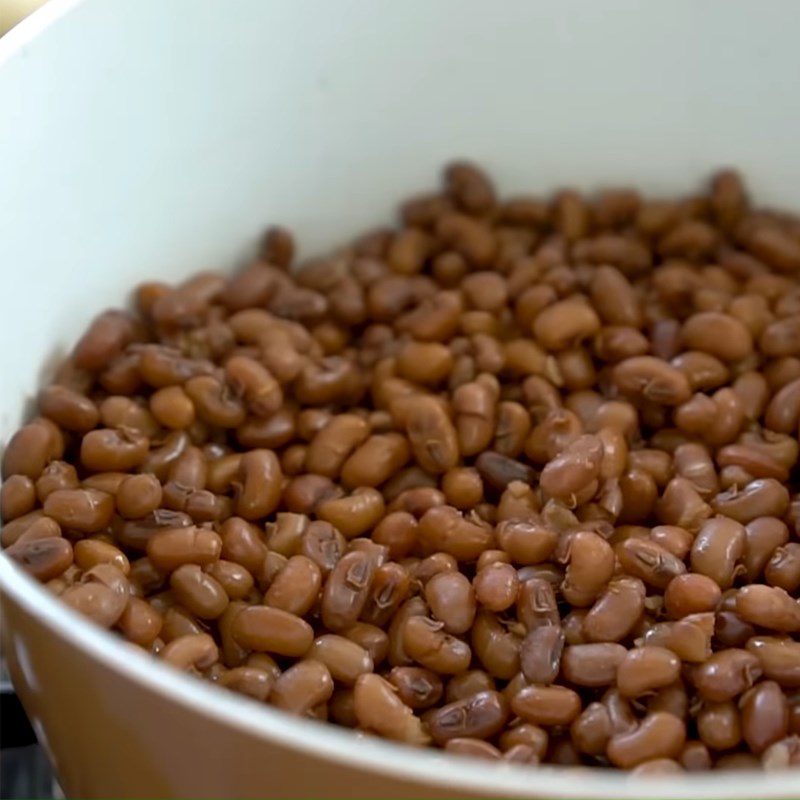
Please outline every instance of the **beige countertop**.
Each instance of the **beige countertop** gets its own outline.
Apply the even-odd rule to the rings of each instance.
[[[0,0],[0,36],[3,35],[21,20],[37,8],[44,4],[45,0]]]

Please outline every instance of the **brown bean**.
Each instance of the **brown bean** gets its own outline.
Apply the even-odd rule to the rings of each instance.
[[[51,461],[45,468],[35,483],[35,493],[39,503],[44,504],[48,496],[58,490],[74,490],[79,488],[81,484],[74,466],[63,461]],[[84,482],[84,487],[104,490],[100,485],[89,487],[88,483]],[[110,475],[110,473],[101,473],[101,475]],[[17,478],[21,478],[24,476],[11,476]]]
[[[28,477],[17,473],[7,478],[0,487],[0,519],[6,523],[23,516],[32,511],[36,504],[36,491],[34,482]]]
[[[732,584],[735,576],[737,563],[743,556],[745,544],[745,531],[742,525],[734,520],[718,517],[706,521],[700,529],[692,545],[691,558],[691,567],[694,572],[710,577],[723,589],[729,588]]]
[[[520,646],[520,664],[522,673],[529,682],[545,685],[552,684],[557,678],[560,668],[565,641],[564,633],[560,626],[548,625],[531,630],[523,640]]]
[[[800,601],[796,600],[788,593],[784,589],[757,584],[751,584],[740,589],[736,596],[736,612],[746,621],[764,628],[780,632],[792,633],[800,631]]]
[[[540,563],[547,560],[555,549],[558,539],[558,533],[545,527],[541,524],[519,520],[510,519],[502,522],[498,526],[496,532],[498,542],[504,551],[508,553],[512,562],[523,565]]]
[[[341,479],[344,485],[350,488],[362,486],[378,486],[398,472],[408,461],[411,455],[408,442],[404,436],[396,433],[375,434],[364,441],[343,464],[341,472]]]
[[[800,687],[800,643],[788,638],[784,638],[765,636],[757,636],[747,641],[746,649],[758,657],[762,669],[765,677],[776,682],[782,686],[794,688]]]
[[[765,423],[767,428],[773,431],[792,434],[796,433],[800,419],[800,377],[785,384],[775,393],[767,406],[765,417]]]
[[[541,475],[540,484],[544,491],[553,497],[568,499],[579,494],[598,477],[603,455],[603,443],[598,437],[591,435],[584,435],[569,444],[563,452],[547,463]]]
[[[664,647],[675,653],[682,661],[700,663],[706,661],[711,654],[711,643],[715,630],[715,619],[711,612],[688,615],[675,622],[656,623],[645,632],[644,641],[645,645]]]
[[[81,461],[88,469],[96,471],[105,471],[109,470],[128,471],[140,466],[148,454],[149,442],[148,438],[134,429],[100,429],[91,431],[84,435],[81,444]]]
[[[570,727],[571,740],[579,752],[589,755],[603,755],[612,734],[611,720],[607,709],[602,703],[594,702],[589,704],[573,722]]]
[[[179,528],[169,528],[158,530],[147,542],[147,555],[157,568],[170,572],[184,564],[198,564],[202,566],[219,559],[222,549],[222,540],[215,532],[191,526]]]
[[[18,540],[6,548],[7,555],[17,563],[27,572],[35,578],[42,582],[48,581],[62,574],[73,562],[73,549],[69,542],[63,538],[50,536],[46,538],[36,539]]]
[[[543,309],[536,318],[533,325],[533,333],[541,345],[548,350],[560,350],[575,346],[584,340],[593,336],[600,329],[600,321],[593,307],[580,295],[574,296],[557,302]]]
[[[373,731],[387,738],[413,745],[423,745],[429,743],[429,737],[424,730],[420,720],[413,713],[412,709],[400,699],[389,682],[375,674],[366,674],[359,677],[354,688],[354,711],[359,725],[366,730]]]
[[[733,316],[713,311],[708,311],[694,314],[687,319],[683,326],[681,334],[684,342],[690,349],[708,353],[724,361],[740,361],[752,352],[753,344],[750,332],[742,322]]]
[[[693,680],[698,691],[707,699],[714,702],[721,702],[732,699],[752,686],[762,672],[758,658],[747,650],[731,648],[716,653],[696,668]]]
[[[5,448],[2,463],[2,475],[4,480],[14,475],[23,475],[33,480],[37,479],[51,460],[60,457],[59,448],[54,439],[54,435],[50,428],[42,424],[32,422],[17,431],[11,438]]]
[[[712,506],[717,513],[729,517],[743,524],[747,524],[758,517],[769,516],[781,517],[789,503],[788,490],[780,483],[772,478],[753,480],[740,490],[735,487],[719,494],[712,501]]]
[[[266,555],[267,549],[254,526],[239,517],[231,517],[220,526],[221,546],[220,556],[229,561],[242,565],[253,575],[257,575],[260,571]]]
[[[103,492],[93,489],[65,489],[52,492],[46,499],[44,503],[44,512],[62,527],[86,533],[98,532],[106,528],[111,521],[114,509],[114,501],[112,496]]]
[[[517,617],[527,630],[531,631],[544,625],[559,625],[560,619],[554,588],[548,581],[542,578],[533,578],[522,581],[517,600]]]
[[[509,564],[497,562],[478,570],[473,582],[475,598],[482,606],[493,612],[501,612],[511,607],[516,601],[520,584],[516,569]]]
[[[280,502],[282,486],[282,472],[277,458],[271,450],[252,450],[242,456],[239,469],[241,488],[237,493],[235,504],[237,514],[245,519],[254,520],[267,516],[275,510]]]
[[[148,602],[138,597],[130,597],[124,611],[117,622],[117,626],[122,634],[130,641],[143,647],[149,647],[159,636],[163,622],[162,615]]]
[[[439,676],[429,670],[417,667],[401,666],[392,668],[387,677],[389,681],[395,688],[399,697],[406,705],[415,710],[429,708],[438,703],[443,693],[443,683]]]
[[[532,685],[524,688],[513,696],[510,702],[512,712],[526,721],[538,725],[549,726],[568,725],[578,716],[581,710],[581,703],[579,695],[572,690],[558,685],[546,686]]]
[[[96,427],[100,419],[100,415],[96,405],[90,398],[66,386],[52,385],[42,390],[39,394],[38,401],[40,412],[64,429],[80,433],[84,433]]]
[[[281,609],[264,606],[247,606],[236,615],[232,622],[232,633],[236,641],[249,649],[297,658],[305,654],[313,642],[313,628],[299,617]]]
[[[137,519],[147,516],[161,505],[162,497],[162,487],[155,475],[147,474],[139,474],[126,477],[120,484],[115,497],[116,506],[120,515],[128,519]]]
[[[342,636],[327,634],[315,639],[306,657],[320,662],[327,667],[333,679],[348,686],[353,686],[360,675],[372,672],[373,666],[372,660],[367,651],[354,642]]]
[[[764,577],[770,585],[779,587],[790,593],[795,593],[800,586],[800,543],[792,542],[775,550],[766,565],[764,571]]]
[[[487,739],[498,733],[505,723],[508,716],[508,704],[502,695],[494,691],[484,691],[446,705],[434,711],[428,718],[428,726],[433,739],[439,744],[443,744],[452,739],[466,737],[481,739]]]
[[[646,591],[643,582],[637,578],[623,576],[610,581],[605,589],[592,606],[583,622],[583,632],[589,642],[620,642],[628,636],[644,612]]]
[[[687,377],[680,370],[657,358],[650,356],[637,356],[624,360],[615,366],[612,373],[613,382],[620,392],[659,404],[673,406],[686,402],[692,393]]]
[[[637,697],[672,684],[678,679],[680,672],[680,660],[672,651],[662,647],[645,645],[645,646],[628,651],[617,670],[617,685],[621,695],[629,697]]]
[[[478,614],[471,631],[471,642],[473,651],[483,667],[491,676],[501,679],[509,680],[520,671],[520,656],[521,638],[517,634],[522,632],[513,628],[507,629],[495,615],[489,612],[481,610]]]
[[[370,487],[364,487],[356,490],[349,497],[324,499],[316,505],[315,513],[321,519],[331,523],[348,539],[356,537],[375,527],[384,514],[385,507],[383,495],[378,491]]]
[[[443,623],[434,621],[424,616],[412,616],[405,619],[402,629],[402,643],[405,653],[412,659],[427,668],[440,674],[457,674],[466,670],[469,666],[472,654],[469,646],[464,642],[444,632]]]
[[[342,631],[342,635],[360,645],[371,657],[375,665],[380,664],[387,656],[389,649],[389,638],[386,632],[376,626],[362,622],[357,622]]]
[[[219,651],[212,637],[205,633],[183,635],[174,639],[165,646],[159,653],[160,658],[178,669],[190,671],[201,671],[207,669],[219,660]]]
[[[796,767],[800,762],[800,736],[789,736],[769,746],[764,752],[761,759],[761,763],[764,769],[769,771],[786,769],[788,767]]]
[[[579,531],[570,538],[562,562],[567,564],[565,578],[561,587],[562,594],[573,605],[590,606],[612,577],[614,568],[614,550],[600,535],[587,531]]]
[[[640,539],[628,539],[615,547],[615,553],[625,571],[657,589],[665,589],[671,580],[687,571],[682,561],[660,546],[652,542]]]
[[[566,646],[562,656],[561,668],[564,676],[569,682],[579,686],[594,687],[606,686],[613,683],[619,666],[625,657],[626,649],[621,645],[614,643],[591,643]]]
[[[249,597],[255,583],[253,576],[243,565],[230,561],[222,559],[205,566],[205,572],[221,585],[230,600],[241,600]]]
[[[721,596],[720,585],[710,577],[702,574],[688,573],[675,577],[667,586],[664,595],[665,609],[673,619],[679,619],[689,615],[712,611],[717,605]]]
[[[210,575],[204,572],[198,564],[182,564],[170,575],[170,586],[177,600],[193,614],[201,619],[215,619],[220,616],[228,605],[228,597],[223,587]]]
[[[520,746],[528,747],[540,760],[544,758],[548,743],[548,733],[540,727],[516,720],[512,727],[508,727],[499,735],[499,742],[502,752],[507,752],[513,748]]]
[[[745,524],[745,549],[743,561],[748,581],[754,581],[761,575],[773,552],[788,542],[789,532],[784,522],[774,517],[759,517]]]
[[[427,510],[419,522],[418,533],[419,542],[429,551],[448,553],[460,561],[474,561],[485,550],[490,548],[493,543],[493,532],[491,527],[473,515],[467,518],[463,517],[458,510],[448,506],[439,506]]]
[[[330,699],[334,688],[333,680],[326,666],[320,662],[309,658],[299,661],[281,674],[276,680],[269,699],[272,704],[286,712],[302,716],[309,716],[314,708]]]
[[[788,732],[788,705],[787,700],[780,687],[775,681],[767,680],[759,683],[744,694],[740,702],[742,731],[744,739],[752,752],[759,754],[772,744],[784,738]]]
[[[374,575],[377,566],[368,553],[361,551],[355,551],[343,555],[334,566],[324,586],[321,603],[321,610],[323,622],[330,631],[339,631],[356,622],[366,604]]]
[[[674,758],[678,756],[685,742],[686,732],[684,723],[671,714],[664,712],[655,712],[645,717],[635,731],[613,735],[607,747],[607,756],[615,766],[625,769],[629,769],[647,760],[659,758]]]

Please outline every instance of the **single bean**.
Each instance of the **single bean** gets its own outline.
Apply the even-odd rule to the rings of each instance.
[[[676,758],[682,750],[686,736],[685,724],[671,714],[664,712],[656,712],[646,716],[634,731],[614,735],[609,742],[606,753],[609,759],[615,766],[625,769],[630,769],[645,761],[660,758]]]
[[[764,676],[770,680],[775,681],[783,687],[795,688],[800,687],[800,643],[788,638],[765,636],[758,636],[747,640],[746,649],[758,657]]]
[[[706,575],[693,573],[687,573],[675,577],[667,586],[664,594],[665,608],[669,615],[674,619],[679,619],[689,615],[712,611],[717,605],[721,596],[720,585],[714,580]]]
[[[511,711],[524,720],[535,725],[551,726],[568,725],[578,716],[581,710],[581,701],[579,695],[571,689],[557,685],[547,686],[531,685],[520,690],[510,701]]]
[[[496,691],[484,691],[446,705],[434,711],[428,718],[428,727],[435,742],[441,745],[455,738],[469,737],[482,740],[490,738],[500,731],[508,718],[508,705],[504,697]]]
[[[569,682],[579,686],[592,687],[598,687],[607,686],[614,683],[617,671],[626,656],[626,649],[622,645],[614,643],[593,643],[572,645],[565,647],[562,657],[561,668],[564,676]]]
[[[638,697],[672,684],[678,679],[680,672],[680,660],[672,651],[662,647],[644,645],[646,646],[628,651],[617,670],[617,685],[622,695],[629,697]]]
[[[222,548],[222,540],[215,532],[191,526],[178,528],[169,528],[158,530],[147,542],[147,554],[153,564],[159,569],[170,572],[185,564],[198,564],[202,566],[217,560],[220,556]]]
[[[402,645],[405,652],[409,657],[423,666],[440,674],[457,674],[466,670],[471,660],[471,650],[467,644],[443,631],[443,623],[437,622],[423,616],[410,616],[405,619],[402,628]]]
[[[707,660],[711,655],[711,648],[712,638],[715,632],[715,619],[713,613],[708,612],[688,615],[674,622],[657,623],[646,631],[643,638],[646,645],[664,647],[675,653],[683,661],[694,663],[701,663]]]
[[[315,707],[328,701],[333,693],[334,685],[329,670],[321,662],[308,658],[298,662],[282,673],[276,680],[269,699],[272,705],[290,713],[302,716],[309,716]]]
[[[734,648],[718,651],[696,668],[693,678],[696,688],[707,699],[713,702],[723,702],[733,698],[750,688],[762,673],[758,658],[746,650]]]
[[[772,744],[784,738],[788,733],[788,702],[780,686],[775,681],[767,680],[759,683],[744,694],[740,701],[742,732],[745,741],[753,753],[759,754]]]
[[[480,611],[471,630],[471,642],[473,651],[485,670],[492,676],[500,679],[509,680],[520,671],[520,649],[522,640],[514,628],[507,629],[495,615],[485,611]]]
[[[556,679],[559,672],[565,641],[564,633],[560,626],[548,625],[531,630],[523,640],[520,646],[520,664],[522,673],[529,682],[545,685],[552,684]]]
[[[644,612],[645,588],[640,579],[624,576],[610,581],[606,588],[594,603],[583,621],[583,632],[589,642],[618,642],[626,638]]]
[[[299,617],[281,609],[264,606],[246,606],[232,620],[232,633],[235,640],[243,646],[256,651],[274,653],[278,655],[298,658],[305,654],[313,642],[313,628]]]
[[[415,710],[430,708],[438,703],[444,693],[443,684],[440,676],[429,670],[418,667],[401,666],[392,668],[387,677],[389,681],[395,688],[399,697],[406,705]]]
[[[424,730],[421,722],[395,692],[393,686],[386,679],[374,674],[365,674],[358,678],[355,685],[353,698],[355,715],[359,725],[366,730],[373,731],[387,738],[419,746],[429,743],[430,738]]]
[[[736,596],[736,612],[746,621],[764,628],[780,632],[793,633],[800,631],[800,601],[796,600],[782,588],[776,587],[770,587],[760,584],[751,584],[740,589]]]

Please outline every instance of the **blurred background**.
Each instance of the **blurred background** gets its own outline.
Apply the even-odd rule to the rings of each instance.
[[[0,36],[2,36],[22,19],[44,3],[47,0],[0,0]]]
[[[49,798],[61,795],[52,776],[46,756],[36,741],[35,735],[14,693],[0,651],[0,800],[15,798]],[[0,0],[0,37],[40,6],[47,0]]]

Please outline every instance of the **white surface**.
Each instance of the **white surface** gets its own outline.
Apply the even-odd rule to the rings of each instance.
[[[0,414],[0,438],[14,429],[53,349],[67,349],[95,311],[124,301],[126,290],[145,277],[176,278],[201,268],[229,266],[242,259],[268,221],[293,226],[307,252],[319,251],[366,226],[389,220],[396,198],[434,184],[441,162],[458,155],[484,162],[507,191],[631,182],[656,193],[686,191],[722,163],[743,168],[760,199],[800,207],[800,110],[798,103],[800,4],[791,0],[649,3],[626,0],[540,2],[517,0],[242,0],[225,4],[208,0],[56,0],[0,39]],[[341,759],[454,785],[484,786],[488,792],[529,793],[532,773],[464,765],[444,769],[441,755],[404,753],[402,760],[383,742],[353,744],[346,732],[290,721],[266,709],[239,714],[243,701],[127,654],[107,635],[82,622],[20,576],[0,556],[0,585],[81,645],[144,682],[267,738],[279,735]],[[536,774],[552,797],[797,797],[796,776],[715,775],[643,785],[605,773],[579,777],[545,770]]]

